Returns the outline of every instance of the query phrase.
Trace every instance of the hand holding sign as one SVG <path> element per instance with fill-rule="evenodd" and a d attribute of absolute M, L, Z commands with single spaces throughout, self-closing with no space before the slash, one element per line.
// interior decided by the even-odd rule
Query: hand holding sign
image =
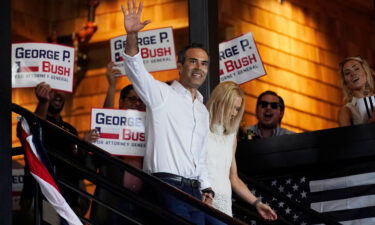
<path fill-rule="evenodd" d="M 119 76 L 121 76 L 121 71 L 119 70 L 114 62 L 110 62 L 107 66 L 107 73 L 106 71 L 107 78 L 109 85 L 111 85 L 115 84 L 115 78 Z"/>
<path fill-rule="evenodd" d="M 99 133 L 96 129 L 94 129 L 90 130 L 91 131 L 85 133 L 84 136 L 84 140 L 88 142 L 92 143 L 96 141 L 100 138 L 100 134 Z"/>
<path fill-rule="evenodd" d="M 128 8 L 128 12 L 122 4 L 121 8 L 124 16 L 124 26 L 126 31 L 128 35 L 131 34 L 135 34 L 142 30 L 145 26 L 151 22 L 150 20 L 147 20 L 143 22 L 140 21 L 142 12 L 143 6 L 142 2 L 139 3 L 139 7 L 137 8 L 136 4 L 136 0 L 132 0 L 127 2 Z"/>
<path fill-rule="evenodd" d="M 49 84 L 45 83 L 46 82 L 42 82 L 36 86 L 35 91 L 36 96 L 40 102 L 48 102 L 52 97 L 52 90 Z"/>

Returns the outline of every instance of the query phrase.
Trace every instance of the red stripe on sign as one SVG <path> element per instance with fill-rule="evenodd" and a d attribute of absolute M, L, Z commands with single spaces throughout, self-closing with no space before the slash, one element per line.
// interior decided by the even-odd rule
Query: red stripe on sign
<path fill-rule="evenodd" d="M 100 133 L 100 138 L 113 139 L 119 139 L 119 134 L 105 133 Z"/>
<path fill-rule="evenodd" d="M 32 66 L 28 67 L 22 67 L 20 68 L 20 72 L 37 72 L 39 71 L 39 67 L 37 66 Z"/>

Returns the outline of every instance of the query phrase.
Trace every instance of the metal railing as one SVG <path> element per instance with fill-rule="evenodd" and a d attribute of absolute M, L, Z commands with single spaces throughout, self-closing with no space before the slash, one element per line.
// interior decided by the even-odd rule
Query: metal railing
<path fill-rule="evenodd" d="M 94 145 L 78 138 L 70 133 L 50 122 L 39 117 L 33 113 L 16 104 L 12 104 L 12 111 L 24 117 L 32 127 L 31 130 L 38 132 L 48 127 L 48 131 L 56 135 L 65 142 L 70 142 L 75 144 L 78 148 L 86 153 L 90 157 L 94 156 L 104 162 L 119 169 L 119 170 L 128 172 L 142 180 L 143 183 L 157 191 L 164 191 L 204 212 L 209 215 L 214 217 L 219 220 L 228 224 L 245 224 L 244 222 L 233 218 L 207 205 L 193 197 L 166 183 L 132 166 L 125 163 L 120 159 L 112 156 L 108 153 Z M 79 176 L 88 181 L 118 197 L 126 200 L 153 216 L 153 225 L 157 221 L 158 224 L 192 224 L 180 217 L 166 210 L 158 205 L 154 201 L 129 190 L 121 185 L 112 183 L 108 178 L 99 174 L 94 170 L 81 164 L 79 161 L 73 160 L 63 153 L 52 149 L 57 146 L 45 146 L 48 154 L 53 162 L 57 162 L 61 163 L 68 168 L 73 168 Z M 136 218 L 129 214 L 120 207 L 109 202 L 106 202 L 86 192 L 81 190 L 76 186 L 68 181 L 62 180 L 58 182 L 59 188 L 72 190 L 77 193 L 101 205 L 111 211 L 129 220 L 132 220 L 134 224 L 147 224 L 149 223 L 141 220 L 143 219 Z M 90 219 L 81 217 L 82 221 L 88 224 L 94 224 Z M 36 210 L 36 220 L 39 225 L 41 212 Z"/>

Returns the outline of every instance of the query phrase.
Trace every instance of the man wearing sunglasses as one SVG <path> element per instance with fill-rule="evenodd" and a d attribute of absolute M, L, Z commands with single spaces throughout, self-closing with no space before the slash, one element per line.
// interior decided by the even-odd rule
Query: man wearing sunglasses
<path fill-rule="evenodd" d="M 247 139 L 253 139 L 266 138 L 276 136 L 295 133 L 279 126 L 283 117 L 285 107 L 283 99 L 274 92 L 269 90 L 262 93 L 258 97 L 256 107 L 256 115 L 258 120 L 258 124 L 245 128 L 244 131 Z"/>

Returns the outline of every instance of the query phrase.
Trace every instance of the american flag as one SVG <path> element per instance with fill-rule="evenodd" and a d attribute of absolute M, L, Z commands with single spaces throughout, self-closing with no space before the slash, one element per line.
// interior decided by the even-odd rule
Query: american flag
<path fill-rule="evenodd" d="M 261 181 L 265 186 L 291 200 L 304 205 L 344 225 L 375 225 L 375 173 L 371 166 L 366 166 L 362 165 L 360 170 L 351 168 L 348 168 L 344 171 L 331 171 L 317 175 L 307 175 L 287 176 L 275 178 L 263 179 Z M 299 225 L 322 224 L 322 223 L 304 213 L 288 204 L 284 201 L 271 196 L 253 188 L 248 184 L 249 189 L 259 198 L 265 203 L 271 206 L 276 212 L 280 216 L 290 223 Z M 245 221 L 252 225 L 258 225 L 262 223 L 251 220 L 245 218 Z M 244 219 L 241 215 L 237 214 L 237 218 Z"/>

